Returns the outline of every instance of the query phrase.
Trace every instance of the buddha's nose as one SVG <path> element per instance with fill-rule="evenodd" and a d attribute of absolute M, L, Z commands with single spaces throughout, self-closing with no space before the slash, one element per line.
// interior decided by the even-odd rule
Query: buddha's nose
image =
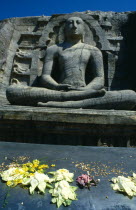
<path fill-rule="evenodd" d="M 75 22 L 73 22 L 73 28 L 76 29 L 77 27 L 77 23 Z"/>

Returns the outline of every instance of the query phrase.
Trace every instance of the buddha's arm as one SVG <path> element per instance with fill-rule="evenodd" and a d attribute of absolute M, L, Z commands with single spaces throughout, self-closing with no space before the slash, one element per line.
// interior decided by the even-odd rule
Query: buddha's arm
<path fill-rule="evenodd" d="M 84 88 L 87 89 L 92 89 L 99 90 L 103 88 L 104 86 L 104 74 L 103 63 L 102 54 L 99 49 L 95 48 L 91 54 L 90 60 L 91 59 L 90 73 L 93 73 L 93 80 Z"/>
<path fill-rule="evenodd" d="M 54 46 L 50 46 L 52 47 L 47 48 L 44 62 L 43 71 L 41 77 L 41 85 L 46 88 L 52 89 L 56 89 L 56 88 L 58 84 L 51 76 L 53 65 L 54 58 L 56 50 L 56 47 Z"/>

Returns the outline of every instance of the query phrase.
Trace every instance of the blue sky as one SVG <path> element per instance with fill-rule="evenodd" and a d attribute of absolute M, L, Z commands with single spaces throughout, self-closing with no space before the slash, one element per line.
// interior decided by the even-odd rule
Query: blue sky
<path fill-rule="evenodd" d="M 19 0 L 1 0 L 0 3 L 0 20 L 12 17 L 36 16 L 45 15 L 49 16 L 52 14 L 60 14 L 69 13 L 77 11 L 84 11 L 89 10 L 93 11 L 97 10 L 106 11 L 113 11 L 117 12 L 130 11 L 136 11 L 136 0 L 68 0 Z"/>

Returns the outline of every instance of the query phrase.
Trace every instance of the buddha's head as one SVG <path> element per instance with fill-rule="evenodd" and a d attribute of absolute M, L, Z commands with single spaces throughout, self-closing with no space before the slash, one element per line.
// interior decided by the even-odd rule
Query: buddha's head
<path fill-rule="evenodd" d="M 81 40 L 83 43 L 84 31 L 84 23 L 82 19 L 78 17 L 71 17 L 67 19 L 65 26 L 65 30 L 64 31 L 66 40 L 67 39 L 72 39 L 76 40 L 74 39 Z"/>

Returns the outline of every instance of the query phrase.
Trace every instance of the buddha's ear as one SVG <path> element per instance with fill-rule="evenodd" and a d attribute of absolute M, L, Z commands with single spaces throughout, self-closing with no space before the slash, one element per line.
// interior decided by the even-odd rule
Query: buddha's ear
<path fill-rule="evenodd" d="M 83 32 L 81 40 L 83 44 L 85 41 L 85 24 L 84 26 L 83 29 L 84 27 L 84 32 Z"/>

